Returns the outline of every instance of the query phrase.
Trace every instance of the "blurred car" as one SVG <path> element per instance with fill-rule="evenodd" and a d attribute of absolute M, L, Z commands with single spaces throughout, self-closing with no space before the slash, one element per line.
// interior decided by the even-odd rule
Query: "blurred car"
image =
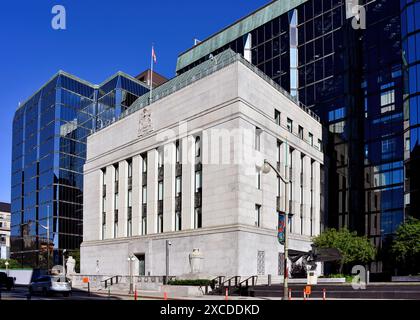
<path fill-rule="evenodd" d="M 4 272 L 0 272 L 0 288 L 4 287 L 6 290 L 10 291 L 14 286 L 16 278 L 7 276 L 8 275 Z"/>
<path fill-rule="evenodd" d="M 29 288 L 29 292 L 32 296 L 32 294 L 40 293 L 46 296 L 50 294 L 57 293 L 61 293 L 66 297 L 70 295 L 72 290 L 70 280 L 64 276 L 54 276 L 48 275 L 46 276 L 42 276 L 36 279 L 30 283 Z"/>

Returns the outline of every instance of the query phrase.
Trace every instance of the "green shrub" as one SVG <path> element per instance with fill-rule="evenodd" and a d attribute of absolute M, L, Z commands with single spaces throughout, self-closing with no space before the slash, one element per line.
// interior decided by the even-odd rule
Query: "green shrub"
<path fill-rule="evenodd" d="M 168 285 L 179 286 L 210 286 L 211 282 L 211 280 L 202 279 L 198 279 L 196 280 L 172 280 L 168 282 Z"/>

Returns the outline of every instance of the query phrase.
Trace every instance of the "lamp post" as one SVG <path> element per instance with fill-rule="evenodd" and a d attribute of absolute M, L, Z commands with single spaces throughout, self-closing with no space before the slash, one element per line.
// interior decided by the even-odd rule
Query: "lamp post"
<path fill-rule="evenodd" d="M 63 249 L 62 256 L 63 262 L 62 260 L 63 268 L 63 275 L 66 276 L 65 260 L 65 253 L 68 251 L 65 249 Z"/>
<path fill-rule="evenodd" d="M 129 279 L 130 283 L 129 290 L 129 294 L 133 294 L 134 293 L 133 286 L 133 282 L 132 267 L 132 263 L 133 263 L 135 259 L 134 255 L 130 255 L 127 259 L 127 260 L 129 264 Z"/>
<path fill-rule="evenodd" d="M 165 281 L 165 285 L 169 284 L 168 283 L 169 273 L 169 249 L 172 244 L 169 240 L 166 240 L 166 264 Z"/>
<path fill-rule="evenodd" d="M 50 256 L 50 230 L 49 221 L 50 215 L 49 211 L 50 207 L 48 204 L 47 209 L 47 226 L 40 224 L 39 225 L 46 230 L 47 230 L 47 273 L 49 272 L 49 268 L 50 262 L 49 264 Z"/>
<path fill-rule="evenodd" d="M 284 211 L 285 209 L 284 216 L 285 214 L 284 223 L 284 275 L 283 290 L 284 288 L 283 297 L 284 300 L 288 300 L 288 216 L 287 212 L 289 185 L 290 187 L 290 176 L 287 180 L 281 176 L 280 172 L 267 160 L 264 160 L 264 164 L 262 170 L 263 174 L 268 174 L 272 169 L 277 175 L 277 177 L 281 179 L 285 185 L 285 204 Z M 286 141 L 286 175 L 287 177 L 288 157 L 288 145 Z"/>

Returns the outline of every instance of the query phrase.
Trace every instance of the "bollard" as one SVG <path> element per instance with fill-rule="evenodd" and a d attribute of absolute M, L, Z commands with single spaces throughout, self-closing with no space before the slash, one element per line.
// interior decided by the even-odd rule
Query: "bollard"
<path fill-rule="evenodd" d="M 268 276 L 268 286 L 272 286 L 272 276 L 270 273 Z"/>
<path fill-rule="evenodd" d="M 88 296 L 91 296 L 90 289 L 90 282 L 88 282 Z"/>
<path fill-rule="evenodd" d="M 306 300 L 306 291 L 307 290 L 303 289 L 303 298 L 305 302 Z"/>
<path fill-rule="evenodd" d="M 323 301 L 326 301 L 326 290 L 324 287 L 323 292 Z"/>
<path fill-rule="evenodd" d="M 164 292 L 164 300 L 168 300 L 168 297 L 166 292 Z"/>
<path fill-rule="evenodd" d="M 134 295 L 134 300 L 138 300 L 137 291 L 138 290 L 135 290 Z"/>
<path fill-rule="evenodd" d="M 228 301 L 228 288 L 226 288 L 225 293 L 225 300 Z"/>
<path fill-rule="evenodd" d="M 288 292 L 289 290 L 288 300 L 292 300 L 292 289 L 289 288 Z"/>
<path fill-rule="evenodd" d="M 108 289 L 108 298 L 110 298 L 110 286 Z"/>

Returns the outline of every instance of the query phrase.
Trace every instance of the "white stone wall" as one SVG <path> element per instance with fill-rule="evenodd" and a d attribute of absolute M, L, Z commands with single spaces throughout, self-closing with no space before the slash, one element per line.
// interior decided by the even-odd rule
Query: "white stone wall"
<path fill-rule="evenodd" d="M 277 141 L 281 141 L 279 168 L 282 175 L 289 176 L 289 168 L 292 164 L 292 192 L 293 232 L 290 236 L 290 248 L 303 251 L 310 250 L 311 237 L 320 233 L 320 166 L 323 162 L 323 154 L 307 142 L 310 131 L 316 141 L 322 137 L 322 126 L 301 109 L 245 66 L 237 62 L 173 94 L 155 102 L 150 107 L 153 131 L 145 136 L 138 137 L 139 121 L 142 111 L 138 111 L 88 138 L 88 157 L 85 167 L 84 241 L 81 250 L 81 273 L 95 273 L 98 262 L 101 274 L 124 275 L 128 273 L 127 257 L 132 254 L 144 254 L 146 258 L 146 274 L 161 275 L 165 274 L 165 240 L 171 239 L 170 275 L 181 275 L 189 272 L 189 254 L 197 247 L 204 255 L 203 272 L 212 275 L 253 275 L 257 273 L 257 254 L 263 251 L 265 256 L 264 273 L 278 275 L 278 254 L 284 250 L 277 242 L 277 179 L 274 172 L 261 176 L 261 188 L 257 189 L 256 176 L 257 168 L 265 158 L 277 166 Z M 202 229 L 194 229 L 195 159 L 195 138 L 198 134 L 202 139 Z M 182 175 L 182 230 L 175 233 L 175 143 L 178 139 L 181 145 Z M 164 148 L 163 234 L 158 234 L 158 153 L 157 148 Z M 132 159 L 133 167 L 133 236 L 127 239 L 127 159 Z M 147 185 L 147 235 L 141 236 L 142 187 L 141 153 L 148 156 Z M 106 240 L 101 240 L 102 216 L 102 172 L 103 168 L 107 169 L 106 182 Z M 114 164 L 119 164 L 119 202 L 114 204 Z M 294 149 L 292 159 L 286 168 L 285 153 L 285 142 Z M 117 236 L 113 233 L 114 211 L 117 207 L 119 214 L 119 227 Z M 261 206 L 260 227 L 255 226 L 255 205 Z M 260 130 L 260 151 L 255 151 L 255 134 L 257 126 Z M 280 197 L 282 211 L 287 189 L 282 182 Z M 274 123 L 274 109 L 281 111 L 281 125 Z M 304 128 L 304 140 L 296 136 L 298 124 Z M 294 133 L 287 131 L 287 118 L 293 119 Z M 300 182 L 303 169 L 303 203 L 300 196 Z M 304 155 L 302 168 L 300 154 Z"/>

